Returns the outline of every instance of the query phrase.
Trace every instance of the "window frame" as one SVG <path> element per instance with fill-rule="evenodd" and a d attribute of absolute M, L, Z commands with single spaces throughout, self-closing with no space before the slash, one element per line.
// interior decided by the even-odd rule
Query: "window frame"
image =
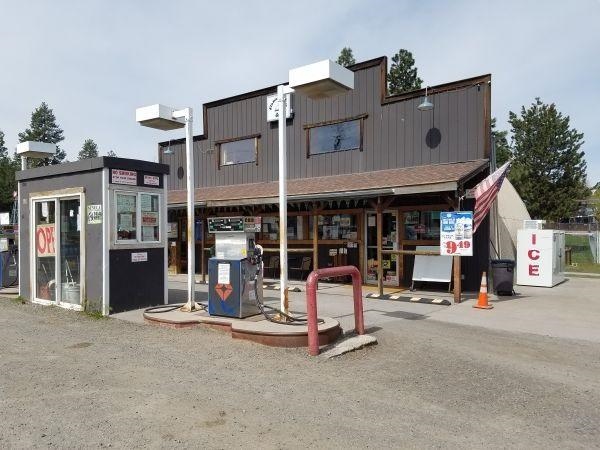
<path fill-rule="evenodd" d="M 307 124 L 303 126 L 306 134 L 306 158 L 308 159 L 312 156 L 316 156 L 327 155 L 332 153 L 347 152 L 357 150 L 362 153 L 364 145 L 364 120 L 369 116 L 366 113 L 355 116 L 342 119 L 331 120 L 312 124 Z M 310 146 L 310 133 L 312 129 L 330 126 L 342 123 L 351 122 L 355 121 L 359 121 L 359 147 L 345 150 L 334 150 L 312 154 Z"/>
<path fill-rule="evenodd" d="M 162 224 L 163 219 L 161 210 L 162 202 L 162 193 L 153 191 L 136 191 L 119 189 L 114 191 L 113 196 L 114 206 L 113 219 L 114 221 L 111 227 L 114 234 L 113 243 L 116 246 L 124 246 L 129 245 L 142 246 L 162 243 L 164 230 Z M 136 200 L 136 206 L 135 210 L 136 218 L 136 226 L 135 224 L 136 235 L 136 239 L 118 239 L 118 217 L 117 196 L 119 195 L 124 195 L 135 196 Z M 140 199 L 141 195 L 153 195 L 158 196 L 158 240 L 142 240 L 141 203 Z"/>
<path fill-rule="evenodd" d="M 259 152 L 259 142 L 261 135 L 259 134 L 252 134 L 252 135 L 220 140 L 213 142 L 217 148 L 217 152 L 218 156 L 217 159 L 218 171 L 223 167 L 227 167 L 236 166 L 247 164 L 254 164 L 258 166 L 259 162 L 258 160 Z M 245 140 L 251 140 L 254 139 L 254 160 L 236 163 L 226 164 L 223 163 L 222 149 L 222 145 Z"/>

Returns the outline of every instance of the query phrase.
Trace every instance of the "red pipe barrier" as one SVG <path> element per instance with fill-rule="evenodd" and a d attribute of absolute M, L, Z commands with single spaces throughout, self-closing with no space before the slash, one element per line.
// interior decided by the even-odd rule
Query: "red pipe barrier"
<path fill-rule="evenodd" d="M 309 355 L 316 356 L 319 354 L 319 346 L 317 316 L 317 292 L 318 280 L 322 278 L 344 276 L 348 275 L 352 276 L 354 305 L 355 327 L 355 331 L 360 335 L 365 334 L 364 325 L 362 301 L 362 279 L 359 270 L 354 266 L 341 266 L 314 270 L 309 275 L 306 282 L 308 337 L 308 341 Z"/>

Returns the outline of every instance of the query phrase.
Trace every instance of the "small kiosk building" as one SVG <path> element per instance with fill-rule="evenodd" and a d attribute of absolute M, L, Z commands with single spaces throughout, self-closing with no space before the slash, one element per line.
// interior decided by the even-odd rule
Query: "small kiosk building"
<path fill-rule="evenodd" d="M 17 173 L 20 218 L 19 237 L 20 295 L 37 303 L 60 306 L 72 309 L 101 312 L 104 316 L 112 313 L 167 302 L 166 264 L 166 177 L 169 169 L 167 165 L 121 158 L 99 157 L 65 164 L 28 169 Z"/>

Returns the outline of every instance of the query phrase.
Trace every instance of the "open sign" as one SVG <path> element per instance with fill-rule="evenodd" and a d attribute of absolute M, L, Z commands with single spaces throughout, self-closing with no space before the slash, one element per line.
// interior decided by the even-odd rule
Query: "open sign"
<path fill-rule="evenodd" d="M 37 257 L 44 257 L 55 256 L 55 224 L 43 224 L 37 226 L 36 231 L 36 241 Z"/>

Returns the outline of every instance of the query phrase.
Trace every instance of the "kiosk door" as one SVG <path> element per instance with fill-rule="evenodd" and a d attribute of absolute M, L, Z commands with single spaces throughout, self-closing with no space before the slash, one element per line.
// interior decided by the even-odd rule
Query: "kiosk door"
<path fill-rule="evenodd" d="M 80 308 L 81 302 L 81 291 L 80 287 L 81 275 L 81 200 L 78 196 L 67 198 L 54 198 L 34 201 L 34 216 L 33 231 L 35 244 L 33 249 L 35 262 L 34 293 L 35 300 L 44 303 L 53 303 L 68 307 Z"/>

